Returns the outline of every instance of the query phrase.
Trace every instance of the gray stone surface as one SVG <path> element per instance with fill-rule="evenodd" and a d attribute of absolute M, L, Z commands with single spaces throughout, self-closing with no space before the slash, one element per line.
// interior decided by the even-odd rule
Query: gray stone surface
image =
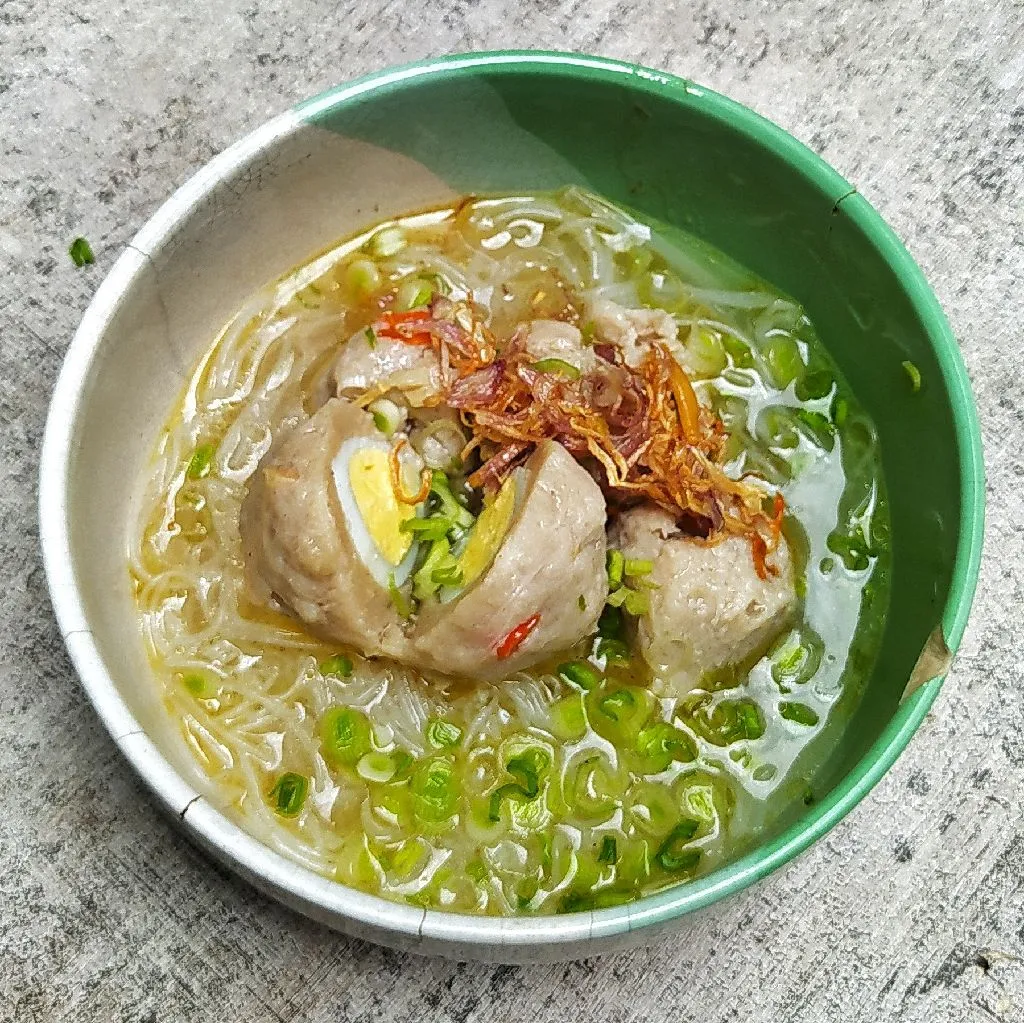
<path fill-rule="evenodd" d="M 631 0 L 427 0 L 423 3 L 224 0 L 216 5 L 115 0 L 0 0 L 0 760 L 4 792 L 0 847 L 0 1019 L 23 1021 L 535 1020 L 954 1021 L 1024 1020 L 1024 728 L 1019 636 L 1024 578 L 1022 322 L 1024 315 L 1024 8 L 1011 0 L 958 0 L 636 3 Z M 987 450 L 989 509 L 987 554 L 974 616 L 951 678 L 910 749 L 862 807 L 786 872 L 700 917 L 662 947 L 598 961 L 532 969 L 453 964 L 394 953 L 339 937 L 272 904 L 211 864 L 175 832 L 133 780 L 76 685 L 48 605 L 39 557 L 35 505 L 37 459 L 47 400 L 66 345 L 91 293 L 126 241 L 165 197 L 212 154 L 275 111 L 342 79 L 394 62 L 462 49 L 515 45 L 572 48 L 639 60 L 687 75 L 748 103 L 802 138 L 854 181 L 905 239 L 948 310 L 977 390 Z M 93 240 L 98 265 L 76 271 L 65 252 L 77 233 Z"/>

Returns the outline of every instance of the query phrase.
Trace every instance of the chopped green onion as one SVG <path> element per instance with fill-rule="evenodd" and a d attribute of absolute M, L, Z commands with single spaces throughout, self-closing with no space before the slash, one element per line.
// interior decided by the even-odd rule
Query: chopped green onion
<path fill-rule="evenodd" d="M 395 767 L 394 780 L 399 781 L 407 778 L 411 770 L 415 763 L 415 758 L 406 750 L 398 749 L 391 752 L 390 757 Z"/>
<path fill-rule="evenodd" d="M 593 344 L 595 339 L 596 327 L 594 321 L 588 320 L 580 326 L 581 338 L 584 344 L 589 345 Z"/>
<path fill-rule="evenodd" d="M 564 798 L 573 813 L 590 822 L 606 821 L 621 802 L 623 786 L 623 775 L 613 767 L 602 754 L 593 754 L 570 762 L 565 774 L 562 789 Z"/>
<path fill-rule="evenodd" d="M 306 798 L 308 787 L 308 780 L 305 776 L 289 772 L 282 775 L 277 781 L 270 793 L 270 797 L 274 802 L 276 812 L 281 816 L 290 818 L 298 815 L 301 810 Z"/>
<path fill-rule="evenodd" d="M 204 478 L 210 474 L 215 453 L 214 444 L 204 443 L 196 448 L 187 466 L 186 474 L 189 479 L 196 480 Z"/>
<path fill-rule="evenodd" d="M 837 427 L 842 427 L 847 419 L 848 413 L 848 402 L 844 398 L 839 398 L 834 402 L 833 417 L 833 421 Z"/>
<path fill-rule="evenodd" d="M 619 588 L 610 591 L 606 599 L 607 605 L 618 609 L 624 604 L 627 596 L 630 591 L 624 588 Z"/>
<path fill-rule="evenodd" d="M 771 673 L 774 681 L 783 693 L 791 692 L 790 686 L 807 683 L 820 666 L 824 653 L 824 645 L 817 633 L 805 626 L 788 634 L 783 643 L 772 655 Z"/>
<path fill-rule="evenodd" d="M 550 712 L 553 733 L 564 741 L 574 741 L 582 737 L 586 732 L 586 716 L 580 694 L 575 693 L 565 697 L 551 705 Z"/>
<path fill-rule="evenodd" d="M 755 361 L 749 345 L 730 334 L 725 334 L 723 338 L 723 345 L 731 359 L 733 367 L 740 369 L 750 369 L 754 367 Z"/>
<path fill-rule="evenodd" d="M 635 747 L 637 752 L 644 762 L 646 773 L 661 773 L 674 761 L 691 762 L 696 758 L 697 752 L 693 742 L 689 735 L 668 722 L 658 722 L 641 730 L 637 736 Z"/>
<path fill-rule="evenodd" d="M 400 284 L 396 293 L 395 306 L 398 311 L 407 311 L 428 305 L 433 295 L 433 289 L 431 285 L 419 278 L 408 278 Z"/>
<path fill-rule="evenodd" d="M 628 644 L 623 640 L 607 638 L 600 638 L 596 648 L 596 655 L 609 663 L 622 664 L 628 664 L 631 660 L 631 654 Z"/>
<path fill-rule="evenodd" d="M 608 717 L 615 721 L 620 721 L 636 706 L 637 702 L 636 698 L 630 690 L 624 688 L 620 688 L 602 697 L 598 702 L 598 709 Z"/>
<path fill-rule="evenodd" d="M 419 819 L 431 823 L 440 823 L 452 817 L 458 808 L 458 796 L 453 760 L 446 756 L 435 756 L 421 763 L 414 772 L 411 782 L 414 812 Z"/>
<path fill-rule="evenodd" d="M 801 432 L 818 447 L 829 452 L 833 451 L 835 440 L 835 427 L 825 414 L 805 409 L 799 409 L 794 412 L 794 418 L 805 428 Z"/>
<path fill-rule="evenodd" d="M 784 719 L 806 726 L 813 726 L 817 724 L 820 716 L 810 707 L 804 704 L 797 702 L 784 701 L 779 703 L 779 712 Z"/>
<path fill-rule="evenodd" d="M 722 339 L 718 332 L 704 326 L 691 331 L 686 344 L 687 354 L 687 367 L 698 377 L 716 377 L 728 366 L 728 359 Z"/>
<path fill-rule="evenodd" d="M 584 690 L 591 690 L 601 683 L 601 675 L 595 668 L 585 661 L 578 660 L 561 664 L 557 667 L 557 673 L 566 680 Z"/>
<path fill-rule="evenodd" d="M 430 493 L 441 505 L 441 513 L 463 529 L 467 529 L 475 522 L 475 517 L 458 499 L 452 491 L 450 483 L 446 474 L 439 470 L 433 470 L 431 481 Z"/>
<path fill-rule="evenodd" d="M 587 602 L 586 603 L 586 597 L 581 593 L 577 599 L 577 604 L 578 608 L 581 612 L 586 610 Z"/>
<path fill-rule="evenodd" d="M 516 779 L 516 783 L 506 783 L 492 792 L 488 808 L 488 821 L 495 822 L 500 819 L 501 806 L 504 801 L 512 799 L 518 802 L 526 802 L 534 800 L 540 792 L 540 775 L 550 767 L 551 760 L 549 754 L 539 747 L 530 747 L 518 755 L 510 759 L 506 765 L 506 771 Z"/>
<path fill-rule="evenodd" d="M 623 587 L 622 591 L 626 594 L 622 606 L 627 613 L 635 617 L 647 614 L 650 608 L 648 593 Z"/>
<path fill-rule="evenodd" d="M 378 230 L 368 242 L 369 251 L 377 258 L 387 258 L 395 255 L 407 245 L 404 230 L 396 225 L 389 225 Z"/>
<path fill-rule="evenodd" d="M 653 571 L 654 565 L 653 561 L 649 559 L 625 559 L 623 568 L 624 574 L 628 577 L 639 577 L 648 575 Z"/>
<path fill-rule="evenodd" d="M 802 374 L 805 367 L 798 343 L 795 339 L 787 335 L 775 337 L 767 344 L 765 352 L 767 364 L 774 383 L 780 388 L 785 388 Z"/>
<path fill-rule="evenodd" d="M 182 682 L 189 693 L 198 699 L 211 699 L 216 697 L 220 690 L 221 680 L 217 674 L 208 669 L 194 669 L 182 674 L 181 678 Z"/>
<path fill-rule="evenodd" d="M 396 764 L 392 756 L 387 753 L 372 751 L 363 755 L 356 764 L 356 773 L 365 780 L 377 783 L 386 783 L 392 779 L 396 772 Z"/>
<path fill-rule="evenodd" d="M 78 237 L 74 239 L 69 248 L 69 254 L 75 266 L 80 268 L 85 265 L 94 263 L 95 259 L 93 251 L 88 241 L 83 237 Z"/>
<path fill-rule="evenodd" d="M 433 582 L 440 587 L 457 587 L 462 585 L 464 577 L 462 569 L 457 565 L 435 569 L 431 577 Z"/>
<path fill-rule="evenodd" d="M 920 371 L 916 364 L 909 360 L 902 361 L 903 368 L 906 372 L 910 380 L 912 392 L 915 393 L 919 392 L 921 388 L 922 379 Z"/>
<path fill-rule="evenodd" d="M 573 380 L 579 379 L 581 374 L 579 368 L 564 360 L 554 357 L 545 358 L 533 363 L 533 368 L 539 372 L 558 375 Z"/>
<path fill-rule="evenodd" d="M 709 697 L 699 697 L 695 710 L 690 720 L 693 728 L 708 741 L 721 748 L 745 740 L 756 740 L 764 734 L 765 726 L 761 713 L 756 704 L 748 700 L 722 700 L 709 712 L 702 710 Z"/>
<path fill-rule="evenodd" d="M 435 515 L 426 517 L 415 517 L 404 520 L 400 526 L 400 531 L 414 534 L 423 542 L 432 542 L 446 539 L 452 527 L 452 523 L 447 518 Z"/>
<path fill-rule="evenodd" d="M 462 573 L 455 558 L 451 555 L 449 541 L 444 537 L 433 541 L 422 565 L 413 575 L 413 593 L 416 599 L 421 601 L 435 595 L 441 585 L 456 585 L 461 581 Z"/>
<path fill-rule="evenodd" d="M 603 837 L 599 853 L 597 858 L 599 863 L 608 864 L 614 864 L 618 861 L 617 844 L 614 836 L 607 835 Z"/>
<path fill-rule="evenodd" d="M 488 806 L 488 820 L 493 823 L 498 822 L 501 817 L 501 807 L 503 802 L 510 799 L 520 802 L 529 798 L 518 783 L 507 783 L 494 790 L 491 795 Z"/>
<path fill-rule="evenodd" d="M 395 581 L 394 574 L 389 574 L 388 591 L 390 600 L 397 613 L 404 619 L 408 619 L 412 617 L 415 609 L 411 599 L 399 588 Z"/>
<path fill-rule="evenodd" d="M 432 719 L 428 724 L 426 731 L 426 739 L 431 746 L 440 749 L 450 748 L 458 745 L 462 738 L 463 732 L 461 728 L 453 723 L 442 719 Z"/>
<path fill-rule="evenodd" d="M 799 400 L 804 401 L 820 399 L 829 395 L 835 385 L 834 376 L 827 370 L 819 370 L 808 374 L 798 381 L 795 388 L 795 393 Z"/>
<path fill-rule="evenodd" d="M 377 290 L 381 283 L 381 275 L 375 263 L 371 260 L 364 258 L 357 258 L 348 264 L 345 270 L 345 282 L 349 289 L 360 297 L 368 296 Z"/>
<path fill-rule="evenodd" d="M 407 410 L 402 406 L 387 398 L 379 398 L 369 404 L 368 409 L 372 415 L 375 426 L 389 438 L 401 429 L 405 424 L 407 417 Z"/>
<path fill-rule="evenodd" d="M 475 882 L 480 883 L 487 879 L 489 875 L 488 869 L 482 861 L 478 859 L 468 862 L 464 868 L 467 876 Z"/>
<path fill-rule="evenodd" d="M 352 675 L 353 669 L 353 662 L 346 654 L 335 654 L 320 663 L 319 668 L 320 674 L 326 677 L 331 676 L 342 678 L 346 678 Z"/>
<path fill-rule="evenodd" d="M 606 569 L 609 587 L 610 591 L 615 591 L 622 585 L 625 565 L 625 558 L 621 551 L 613 548 L 607 550 L 606 559 Z"/>
<path fill-rule="evenodd" d="M 692 870 L 699 863 L 701 856 L 700 850 L 687 849 L 686 845 L 696 834 L 699 828 L 699 822 L 692 818 L 683 818 L 669 834 L 664 841 L 656 854 L 657 861 L 666 871 L 677 872 Z"/>
<path fill-rule="evenodd" d="M 540 774 L 550 766 L 551 758 L 546 751 L 538 747 L 532 747 L 517 756 L 510 759 L 506 765 L 506 771 L 517 780 L 528 798 L 533 798 L 539 793 L 539 782 Z"/>
<path fill-rule="evenodd" d="M 364 331 L 364 335 L 371 350 L 375 348 L 377 343 L 377 336 L 373 326 L 367 326 Z"/>
<path fill-rule="evenodd" d="M 602 638 L 620 640 L 625 638 L 625 623 L 621 611 L 615 608 L 606 606 L 601 613 L 598 623 L 598 633 Z"/>
<path fill-rule="evenodd" d="M 369 719 L 361 712 L 349 707 L 337 706 L 329 709 L 323 716 L 320 723 L 320 733 L 323 755 L 327 761 L 337 766 L 354 766 L 364 754 L 370 751 L 372 731 Z"/>
<path fill-rule="evenodd" d="M 764 732 L 764 724 L 759 710 L 755 704 L 751 703 L 741 702 L 738 711 L 738 720 L 742 727 L 744 737 L 748 739 L 758 739 Z"/>

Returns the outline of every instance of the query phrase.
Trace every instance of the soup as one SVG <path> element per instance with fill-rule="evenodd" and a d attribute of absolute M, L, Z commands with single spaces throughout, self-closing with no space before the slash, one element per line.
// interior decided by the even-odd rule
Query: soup
<path fill-rule="evenodd" d="M 355 888 L 424 907 L 483 914 L 568 912 L 617 904 L 712 871 L 780 827 L 812 801 L 829 749 L 874 663 L 888 604 L 888 514 L 875 430 L 822 346 L 802 308 L 697 239 L 641 220 L 596 196 L 572 187 L 557 193 L 476 198 L 381 224 L 340 244 L 256 294 L 211 344 L 160 436 L 129 561 L 140 627 L 168 711 L 211 784 L 211 797 L 252 834 L 300 864 Z"/>

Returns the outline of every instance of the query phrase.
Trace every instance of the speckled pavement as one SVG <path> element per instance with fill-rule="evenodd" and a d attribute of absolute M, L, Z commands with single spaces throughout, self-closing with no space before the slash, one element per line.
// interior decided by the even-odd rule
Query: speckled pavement
<path fill-rule="evenodd" d="M 0 778 L 0 1018 L 25 1023 L 352 1021 L 692 1021 L 900 1023 L 1024 1021 L 1024 681 L 1020 655 L 1024 574 L 1024 345 L 1024 5 L 1007 0 L 852 0 L 839 4 L 766 0 L 639 4 L 626 0 L 424 0 L 422 4 L 224 1 L 219 4 L 0 0 Z M 64 350 L 88 299 L 124 244 L 166 196 L 214 153 L 283 107 L 341 80 L 396 62 L 457 50 L 531 45 L 602 53 L 666 68 L 729 94 L 787 127 L 850 178 L 906 240 L 950 316 L 978 394 L 988 465 L 987 554 L 971 626 L 950 678 L 927 721 L 893 771 L 849 818 L 785 872 L 699 917 L 661 947 L 571 965 L 523 968 L 455 964 L 391 952 L 338 936 L 269 902 L 215 866 L 175 832 L 135 781 L 78 689 L 48 605 L 38 547 L 35 477 L 45 410 Z M 78 271 L 66 248 L 79 233 L 92 240 L 98 263 Z"/>

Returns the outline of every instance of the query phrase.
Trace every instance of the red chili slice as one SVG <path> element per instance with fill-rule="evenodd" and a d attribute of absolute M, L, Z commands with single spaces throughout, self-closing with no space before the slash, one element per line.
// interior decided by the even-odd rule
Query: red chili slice
<path fill-rule="evenodd" d="M 541 615 L 537 612 L 516 626 L 499 642 L 496 648 L 496 654 L 499 659 L 505 659 L 514 654 L 539 623 Z"/>
<path fill-rule="evenodd" d="M 384 313 L 375 324 L 375 331 L 379 336 L 401 341 L 408 344 L 427 345 L 431 343 L 431 336 L 429 332 L 417 331 L 410 331 L 402 328 L 430 320 L 431 314 L 427 309 L 416 309 L 402 312 L 393 311 Z"/>

